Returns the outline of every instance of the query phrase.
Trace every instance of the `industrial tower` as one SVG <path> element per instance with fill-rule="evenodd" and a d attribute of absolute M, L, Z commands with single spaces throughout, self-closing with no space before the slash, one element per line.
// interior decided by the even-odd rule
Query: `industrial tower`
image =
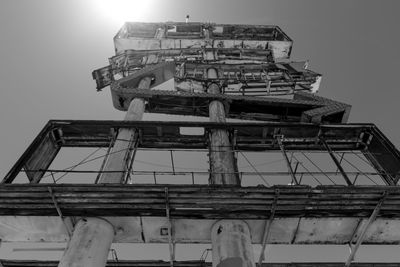
<path fill-rule="evenodd" d="M 396 186 L 400 176 L 400 153 L 374 124 L 346 124 L 351 106 L 316 95 L 320 87 L 321 75 L 308 69 L 308 62 L 291 62 L 292 40 L 277 26 L 166 22 L 162 23 L 125 23 L 114 38 L 115 55 L 109 59 L 110 65 L 92 72 L 99 90 L 110 85 L 113 107 L 126 113 L 123 121 L 89 121 L 53 120 L 48 123 L 3 180 L 0 189 L 0 237 L 3 242 L 68 242 L 60 262 L 1 260 L 0 266 L 144 266 L 148 267 L 165 266 L 196 267 L 210 264 L 202 260 L 186 262 L 175 261 L 175 244 L 212 243 L 212 267 L 302 266 L 393 266 L 389 264 L 352 263 L 360 244 L 398 244 L 400 240 L 400 189 Z M 264 257 L 267 244 L 349 244 L 349 257 L 338 263 L 267 263 Z M 170 260 L 165 262 L 108 260 L 112 243 L 169 243 Z M 107 152 L 97 170 L 55 169 L 51 166 L 62 148 L 103 148 Z M 209 121 L 142 121 L 144 112 L 209 117 Z M 68 183 L 61 179 L 66 173 L 92 176 L 91 185 L 82 179 Z M 147 162 L 153 167 L 145 170 L 138 167 L 138 156 L 152 153 Z M 161 163 L 167 157 L 171 169 L 160 169 Z M 198 162 L 189 164 L 192 153 Z M 21 175 L 28 179 L 15 184 Z M 252 246 L 259 246 L 256 254 Z"/>

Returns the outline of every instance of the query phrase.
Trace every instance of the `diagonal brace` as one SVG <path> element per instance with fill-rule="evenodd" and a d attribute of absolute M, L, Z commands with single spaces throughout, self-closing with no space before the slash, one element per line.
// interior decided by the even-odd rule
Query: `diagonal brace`
<path fill-rule="evenodd" d="M 283 135 L 276 135 L 277 141 L 280 149 L 284 157 L 289 171 L 292 178 L 292 182 L 293 182 L 297 185 L 299 185 L 299 183 L 296 178 L 295 174 L 293 170 L 290 162 L 285 149 L 282 140 L 283 142 Z"/>
<path fill-rule="evenodd" d="M 319 136 L 319 138 L 322 143 L 328 152 L 334 162 L 341 173 L 347 184 L 348 185 L 350 186 L 353 185 L 353 184 L 349 178 L 348 177 L 346 173 L 341 165 L 339 161 L 333 153 L 331 149 L 325 140 L 322 136 Z"/>
<path fill-rule="evenodd" d="M 62 213 L 60 208 L 59 207 L 54 195 L 51 187 L 48 187 L 48 190 L 50 194 L 55 207 L 60 218 L 65 227 L 70 238 L 72 237 L 72 231 L 69 226 L 65 221 L 65 218 Z"/>
<path fill-rule="evenodd" d="M 262 266 L 262 261 L 264 260 L 264 256 L 266 245 L 268 241 L 272 224 L 275 215 L 276 207 L 279 195 L 279 189 L 277 189 L 276 191 L 275 189 L 275 194 L 273 204 L 272 204 L 270 216 L 268 221 L 266 221 L 266 222 L 263 235 L 262 244 L 262 248 L 260 253 L 259 262 L 258 261 L 259 266 Z"/>
<path fill-rule="evenodd" d="M 345 267 L 349 267 L 351 263 L 354 259 L 354 257 L 357 251 L 363 240 L 368 229 L 368 228 L 371 224 L 376 218 L 380 210 L 382 205 L 388 194 L 386 190 L 382 197 L 379 201 L 377 205 L 367 221 L 364 225 L 362 229 L 361 233 L 357 240 L 356 244 L 351 248 L 351 252 L 345 264 Z M 350 244 L 350 246 L 352 241 L 351 239 Z"/>

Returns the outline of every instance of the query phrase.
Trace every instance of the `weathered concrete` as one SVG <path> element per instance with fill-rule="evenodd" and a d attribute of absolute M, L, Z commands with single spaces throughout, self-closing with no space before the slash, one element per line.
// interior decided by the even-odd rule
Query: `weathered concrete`
<path fill-rule="evenodd" d="M 248 225 L 243 220 L 220 220 L 213 225 L 211 232 L 213 267 L 255 267 L 255 264 L 250 232 Z M 212 174 L 211 179 L 211 184 L 227 184 L 240 186 L 240 181 L 238 176 L 234 171 L 238 169 L 235 166 L 236 162 L 227 130 L 212 130 L 210 138 L 210 165 Z M 210 121 L 215 122 L 225 122 L 225 108 L 222 102 L 215 100 L 209 104 L 209 113 Z M 213 83 L 208 88 L 208 93 L 213 94 L 220 94 L 220 90 L 218 85 Z M 218 78 L 217 70 L 210 68 L 207 72 L 208 78 Z"/>
<path fill-rule="evenodd" d="M 232 151 L 232 147 L 229 140 L 228 132 L 225 130 L 212 130 L 210 138 L 210 164 L 212 175 L 211 184 L 233 184 L 240 185 L 240 181 L 238 176 L 235 172 L 235 163 L 234 152 Z M 223 103 L 217 100 L 213 100 L 209 105 L 209 117 L 211 122 L 226 122 L 225 115 L 225 109 Z M 213 83 L 208 88 L 208 93 L 213 94 L 219 94 L 220 92 L 218 85 Z M 215 69 L 208 69 L 208 78 L 217 78 L 217 73 Z"/>
<path fill-rule="evenodd" d="M 114 235 L 114 229 L 112 225 L 104 219 L 96 218 L 86 218 L 79 220 L 75 227 L 73 235 L 59 263 L 58 267 L 93 267 L 106 266 L 109 251 Z"/>
<path fill-rule="evenodd" d="M 255 267 L 253 248 L 251 244 L 251 239 L 248 225 L 243 220 L 221 220 L 214 224 L 211 231 L 212 249 L 213 267 Z"/>
<path fill-rule="evenodd" d="M 105 170 L 110 171 L 117 171 L 114 173 L 104 173 L 100 176 L 99 183 L 120 183 L 124 182 L 125 173 L 119 171 L 126 171 L 128 165 L 126 160 L 129 156 L 130 150 L 133 146 L 135 141 L 136 135 L 135 129 L 121 128 L 119 132 L 106 164 Z M 125 116 L 124 120 L 135 121 L 142 120 L 145 108 L 145 100 L 142 98 L 134 98 L 131 102 Z M 148 89 L 150 85 L 151 79 L 149 78 L 143 78 L 139 84 L 139 88 Z"/>
<path fill-rule="evenodd" d="M 76 225 L 72 236 L 64 253 L 60 262 L 59 267 L 73 266 L 76 267 L 102 267 L 106 266 L 109 250 L 115 235 L 113 226 L 107 221 L 103 219 L 89 218 L 82 218 Z M 116 171 L 115 173 L 111 172 L 104 173 L 100 176 L 99 183 L 124 183 L 127 169 L 129 165 L 129 161 L 133 155 L 132 150 L 136 141 L 137 134 L 135 129 L 122 128 L 120 129 L 109 157 L 105 166 L 105 170 L 110 171 Z M 142 120 L 145 107 L 145 100 L 141 98 L 136 98 L 131 101 L 124 119 L 132 121 L 137 120 Z M 150 89 L 151 78 L 147 77 L 141 80 L 138 88 L 145 89 Z"/>

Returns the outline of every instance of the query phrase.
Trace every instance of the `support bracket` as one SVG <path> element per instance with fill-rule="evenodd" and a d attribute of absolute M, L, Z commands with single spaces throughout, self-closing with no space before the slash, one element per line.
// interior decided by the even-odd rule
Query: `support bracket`
<path fill-rule="evenodd" d="M 374 210 L 368 219 L 366 223 L 364 223 L 361 233 L 357 239 L 357 240 L 356 244 L 352 247 L 351 245 L 353 240 L 350 240 L 351 253 L 350 254 L 345 264 L 345 267 L 349 267 L 354 259 L 354 257 L 358 249 L 361 244 L 370 225 L 376 218 L 380 210 L 382 205 L 388 194 L 388 193 L 386 190 L 376 206 Z M 352 238 L 354 238 L 355 233 L 354 233 Z"/>
<path fill-rule="evenodd" d="M 72 236 L 73 229 L 70 228 L 70 227 L 65 220 L 65 218 L 62 213 L 61 209 L 59 207 L 53 192 L 51 187 L 48 187 L 48 190 L 50 194 L 56 210 L 59 216 L 67 231 L 69 238 L 73 237 Z"/>
<path fill-rule="evenodd" d="M 324 136 L 319 136 L 319 138 L 322 143 L 328 152 L 334 162 L 341 173 L 347 184 L 347 185 L 352 186 L 353 184 L 349 178 L 348 177 L 340 163 L 336 157 L 333 153 L 331 149 L 323 137 Z"/>

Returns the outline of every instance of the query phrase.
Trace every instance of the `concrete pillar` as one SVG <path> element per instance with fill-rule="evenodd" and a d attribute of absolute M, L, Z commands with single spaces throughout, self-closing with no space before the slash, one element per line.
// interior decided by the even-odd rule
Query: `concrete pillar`
<path fill-rule="evenodd" d="M 236 164 L 232 147 L 229 140 L 229 136 L 227 130 L 212 130 L 210 140 L 210 165 L 212 174 L 211 175 L 211 184 L 231 184 L 240 185 L 240 182 L 238 174 L 234 173 L 236 169 L 234 164 Z M 221 101 L 215 100 L 209 104 L 209 117 L 211 122 L 218 122 L 222 123 L 226 122 L 224 105 Z M 207 90 L 209 94 L 220 94 L 220 90 L 217 84 L 212 83 Z M 217 73 L 215 69 L 209 69 L 207 74 L 209 78 L 217 78 Z"/>
<path fill-rule="evenodd" d="M 246 222 L 239 220 L 221 220 L 214 224 L 211 231 L 212 247 L 212 253 L 213 267 L 255 267 L 253 248 L 251 242 L 250 230 Z"/>
<path fill-rule="evenodd" d="M 78 221 L 78 222 L 75 226 L 72 238 L 70 240 L 62 258 L 58 266 L 61 267 L 97 267 L 106 265 L 110 247 L 114 236 L 114 228 L 110 223 L 100 218 L 85 218 Z"/>
<path fill-rule="evenodd" d="M 110 155 L 105 166 L 104 170 L 111 171 L 123 171 L 127 169 L 127 164 L 126 160 L 128 157 L 130 152 L 128 147 L 132 146 L 135 141 L 136 135 L 135 137 L 136 132 L 135 129 L 121 128 L 118 133 L 116 140 L 113 147 L 110 152 Z M 134 98 L 131 102 L 126 113 L 124 120 L 129 121 L 138 121 L 142 120 L 145 108 L 145 100 L 141 98 Z M 103 173 L 99 179 L 99 183 L 120 183 L 124 182 L 125 173 L 116 172 L 114 173 Z M 140 82 L 138 87 L 142 89 L 148 89 L 151 82 L 151 78 L 143 78 Z"/>
<path fill-rule="evenodd" d="M 100 218 L 82 218 L 75 226 L 73 234 L 63 255 L 58 266 L 61 267 L 105 267 L 112 242 L 115 234 L 113 227 L 108 221 Z M 128 148 L 132 146 L 132 142 L 135 142 L 136 135 L 136 131 L 133 129 L 122 128 L 120 129 L 104 170 L 111 171 L 120 171 L 115 173 L 102 173 L 98 183 L 120 183 L 124 182 L 124 175 L 122 172 L 127 170 L 126 158 L 130 152 Z M 145 107 L 145 99 L 137 98 L 132 100 L 124 119 L 131 121 L 142 119 Z M 140 82 L 138 87 L 142 89 L 149 89 L 152 78 L 143 78 Z"/>
<path fill-rule="evenodd" d="M 255 267 L 254 255 L 251 240 L 250 230 L 246 222 L 239 220 L 220 220 L 213 225 L 211 233 L 213 263 L 213 267 Z M 212 130 L 210 143 L 211 149 L 210 153 L 211 171 L 217 173 L 211 174 L 211 184 L 218 184 L 235 185 L 240 186 L 239 176 L 233 172 L 236 170 L 235 165 L 236 163 L 230 142 L 228 132 L 224 130 Z M 210 102 L 209 109 L 210 122 L 226 122 L 224 104 L 217 100 Z M 220 90 L 217 84 L 211 84 L 208 88 L 208 93 L 215 94 L 220 94 Z M 209 78 L 217 78 L 217 73 L 215 69 L 209 69 L 207 74 Z"/>

